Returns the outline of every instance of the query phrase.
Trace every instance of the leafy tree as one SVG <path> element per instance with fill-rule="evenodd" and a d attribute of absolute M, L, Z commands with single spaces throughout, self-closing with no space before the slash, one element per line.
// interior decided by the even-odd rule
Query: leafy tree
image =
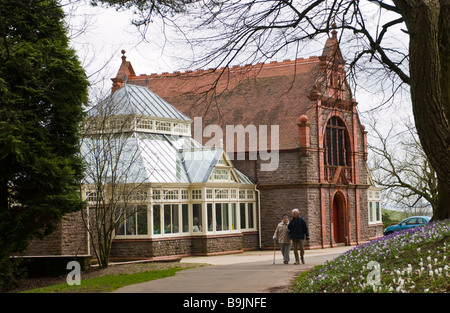
<path fill-rule="evenodd" d="M 383 208 L 382 215 L 383 227 L 386 228 L 396 223 L 397 223 L 401 221 L 397 218 L 393 217 L 392 211 L 384 210 Z"/>
<path fill-rule="evenodd" d="M 0 285 L 8 283 L 10 270 L 9 256 L 24 251 L 32 238 L 40 238 L 50 233 L 65 214 L 81 209 L 83 205 L 79 193 L 79 183 L 83 170 L 83 163 L 79 156 L 80 125 L 84 115 L 82 106 L 87 100 L 88 80 L 73 50 L 69 48 L 64 21 L 64 12 L 55 0 L 0 0 L 0 211 Z"/>
<path fill-rule="evenodd" d="M 153 1 L 135 0 L 131 1 L 97 0 L 121 7 L 136 7 L 144 19 L 140 20 L 141 24 L 148 25 L 155 16 L 155 8 L 166 8 L 175 3 L 180 4 L 184 12 L 194 16 L 191 21 L 195 30 L 205 30 L 204 35 L 197 41 L 191 40 L 194 46 L 201 46 L 204 62 L 214 63 L 220 66 L 229 66 L 241 56 L 252 62 L 273 57 L 285 52 L 287 48 L 300 49 L 304 42 L 336 29 L 342 30 L 340 38 L 353 39 L 351 46 L 355 57 L 349 63 L 351 72 L 362 67 L 374 78 L 373 69 L 378 65 L 389 78 L 393 79 L 396 85 L 392 89 L 397 90 L 399 85 L 409 86 L 415 123 L 421 144 L 437 176 L 439 195 L 438 202 L 433 213 L 433 220 L 450 218 L 450 131 L 449 126 L 450 106 L 449 102 L 450 94 L 450 33 L 449 14 L 450 4 L 448 0 L 326 0 L 304 1 L 276 0 L 219 1 L 215 0 L 195 1 Z M 409 47 L 401 47 L 396 37 L 401 31 L 409 37 Z M 376 80 L 381 85 L 386 82 L 386 78 L 380 78 Z M 377 14 L 370 14 L 375 6 Z M 163 18 L 168 15 L 163 10 Z M 172 19 L 170 23 L 179 23 Z"/>

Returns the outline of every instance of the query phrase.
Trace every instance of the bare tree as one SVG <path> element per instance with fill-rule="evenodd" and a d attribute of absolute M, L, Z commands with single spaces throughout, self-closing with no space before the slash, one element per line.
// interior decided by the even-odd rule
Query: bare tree
<path fill-rule="evenodd" d="M 146 191 L 141 188 L 143 180 L 142 172 L 143 168 L 139 166 L 140 151 L 136 142 L 136 137 L 132 131 L 134 123 L 134 116 L 121 114 L 120 109 L 110 96 L 101 101 L 91 109 L 85 123 L 85 131 L 82 141 L 82 156 L 86 163 L 86 168 L 84 182 L 85 197 L 88 203 L 88 208 L 82 212 L 82 217 L 89 234 L 91 246 L 101 267 L 107 267 L 109 260 L 112 242 L 117 233 L 136 232 L 136 225 L 131 226 L 126 222 L 135 221 L 135 214 L 147 214 L 135 201 L 140 202 L 147 197 Z"/>
<path fill-rule="evenodd" d="M 370 162 L 372 171 L 372 178 L 377 185 L 383 187 L 386 192 L 384 198 L 409 214 L 420 215 L 425 215 L 430 212 L 430 208 L 434 211 L 438 202 L 438 198 L 437 179 L 435 171 L 431 167 L 427 157 L 423 151 L 414 128 L 407 120 L 401 128 L 399 125 L 392 125 L 386 134 L 382 134 L 375 122 L 369 126 L 372 128 L 369 148 L 371 152 Z"/>

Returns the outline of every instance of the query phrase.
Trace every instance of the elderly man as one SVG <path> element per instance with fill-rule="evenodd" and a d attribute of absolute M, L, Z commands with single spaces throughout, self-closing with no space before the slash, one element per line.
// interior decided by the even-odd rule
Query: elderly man
<path fill-rule="evenodd" d="M 288 229 L 290 237 L 293 243 L 294 254 L 296 261 L 294 264 L 299 264 L 299 257 L 298 250 L 300 250 L 300 255 L 302 263 L 305 264 L 304 257 L 304 239 L 309 240 L 309 233 L 308 228 L 304 219 L 299 216 L 299 210 L 295 208 L 292 211 L 293 218 L 289 221 Z"/>

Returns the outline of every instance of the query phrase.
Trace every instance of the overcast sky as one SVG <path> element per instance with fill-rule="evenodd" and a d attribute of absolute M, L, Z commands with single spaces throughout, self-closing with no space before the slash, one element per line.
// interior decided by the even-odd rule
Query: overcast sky
<path fill-rule="evenodd" d="M 110 84 L 109 78 L 114 77 L 121 63 L 121 49 L 126 50 L 126 57 L 132 62 L 137 74 L 159 73 L 169 71 L 175 71 L 177 67 L 161 46 L 162 40 L 158 31 L 152 32 L 151 38 L 144 42 L 137 28 L 131 24 L 132 12 L 117 12 L 114 8 L 94 7 L 83 1 L 63 7 L 68 15 L 67 21 L 70 30 L 71 44 L 76 51 L 88 75 L 92 75 L 105 66 L 99 75 L 92 76 L 91 81 L 96 84 L 102 77 L 107 79 L 105 84 Z"/>
<path fill-rule="evenodd" d="M 136 75 L 180 71 L 198 68 L 190 68 L 190 63 L 184 59 L 192 59 L 194 53 L 180 42 L 179 37 L 172 35 L 168 30 L 161 27 L 161 23 L 156 20 L 147 31 L 144 40 L 138 29 L 131 22 L 133 18 L 133 10 L 122 11 L 118 12 L 114 8 L 100 7 L 92 7 L 87 0 L 82 0 L 63 7 L 68 14 L 67 22 L 70 30 L 71 44 L 76 50 L 88 75 L 92 75 L 90 79 L 93 85 L 92 98 L 96 97 L 102 91 L 102 96 L 110 90 L 111 86 L 110 78 L 115 76 L 121 62 L 121 49 L 126 50 L 127 60 L 132 62 Z M 369 93 L 358 87 L 355 97 L 363 119 L 368 111 L 377 106 L 388 97 L 388 92 Z M 397 93 L 394 105 L 396 113 L 410 110 L 408 95 L 404 93 Z M 308 57 L 312 55 L 320 55 L 326 38 L 322 37 L 313 44 L 309 50 L 302 50 L 300 57 Z M 391 109 L 377 111 L 378 116 L 391 121 L 393 115 Z M 279 61 L 289 57 L 289 55 L 281 55 Z M 375 85 L 381 82 L 374 81 Z"/>

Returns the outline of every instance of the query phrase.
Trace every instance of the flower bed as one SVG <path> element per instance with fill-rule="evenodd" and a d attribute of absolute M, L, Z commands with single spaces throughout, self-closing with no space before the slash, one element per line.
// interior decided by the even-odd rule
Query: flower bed
<path fill-rule="evenodd" d="M 294 292 L 417 292 L 450 292 L 450 220 L 444 220 L 430 223 L 423 226 L 391 234 L 352 249 L 337 258 L 300 275 L 293 287 Z"/>

